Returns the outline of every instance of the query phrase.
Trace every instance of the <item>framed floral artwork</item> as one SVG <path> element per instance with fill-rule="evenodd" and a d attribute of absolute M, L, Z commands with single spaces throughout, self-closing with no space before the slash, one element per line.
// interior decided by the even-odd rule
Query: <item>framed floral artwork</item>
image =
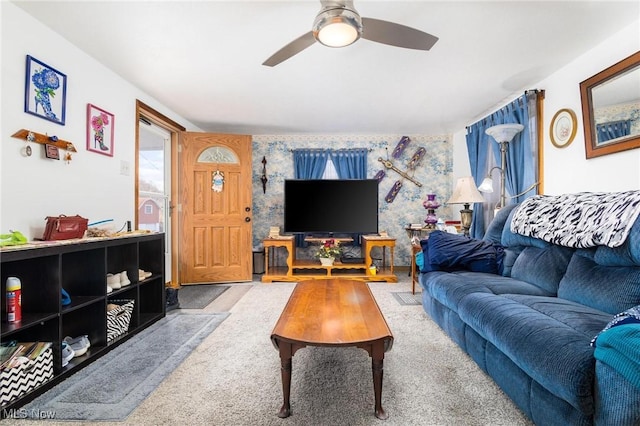
<path fill-rule="evenodd" d="M 552 119 L 550 127 L 550 135 L 552 144 L 559 148 L 567 147 L 573 140 L 576 134 L 577 128 L 577 122 L 576 115 L 572 109 L 561 109 L 556 113 Z"/>
<path fill-rule="evenodd" d="M 66 87 L 67 79 L 66 75 L 31 56 L 27 54 L 26 59 L 26 73 L 25 92 L 24 111 L 26 112 L 61 125 L 65 125 L 66 99 Z"/>
<path fill-rule="evenodd" d="M 91 104 L 87 104 L 87 150 L 109 156 L 113 156 L 114 148 L 114 115 L 102 109 Z"/>

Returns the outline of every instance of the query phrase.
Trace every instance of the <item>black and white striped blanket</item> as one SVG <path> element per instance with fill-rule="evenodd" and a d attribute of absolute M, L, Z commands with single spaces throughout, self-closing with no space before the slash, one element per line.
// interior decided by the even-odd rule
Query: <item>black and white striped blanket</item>
<path fill-rule="evenodd" d="M 525 200 L 514 214 L 510 227 L 511 231 L 518 234 L 532 237 L 567 247 L 581 248 L 594 247 L 600 245 L 615 247 L 622 245 L 626 239 L 630 230 L 640 213 L 640 190 L 604 193 L 586 192 L 555 196 L 537 195 Z"/>

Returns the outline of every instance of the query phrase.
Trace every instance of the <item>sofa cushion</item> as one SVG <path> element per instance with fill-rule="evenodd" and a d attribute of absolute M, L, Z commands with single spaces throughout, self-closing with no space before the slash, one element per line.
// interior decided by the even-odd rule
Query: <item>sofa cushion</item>
<path fill-rule="evenodd" d="M 520 204 L 508 204 L 508 205 L 498 210 L 498 211 L 486 230 L 483 240 L 492 243 L 497 244 L 501 244 L 502 235 L 505 224 L 508 228 L 510 226 L 508 221 L 510 217 L 511 211 Z"/>
<path fill-rule="evenodd" d="M 518 208 L 513 208 L 510 212 L 502 233 L 501 244 L 506 247 L 528 246 L 532 246 L 542 248 L 550 247 L 551 243 L 535 238 L 527 236 L 520 235 L 515 233 L 510 230 L 510 224 Z"/>
<path fill-rule="evenodd" d="M 613 315 L 636 305 L 640 304 L 640 267 L 619 267 L 603 266 L 596 263 L 594 259 L 595 255 L 595 249 L 583 249 L 576 252 L 572 257 L 566 273 L 559 284 L 558 297 L 586 305 Z"/>
<path fill-rule="evenodd" d="M 565 273 L 572 256 L 574 249 L 557 246 L 550 246 L 544 249 L 532 246 L 528 246 L 523 249 L 516 259 L 511 269 L 511 277 L 533 284 L 553 294 L 557 294 L 559 284 Z"/>
<path fill-rule="evenodd" d="M 551 297 L 516 294 L 497 295 L 477 292 L 468 295 L 461 300 L 457 311 L 461 319 L 504 353 L 520 368 L 551 393 L 566 401 L 579 410 L 588 414 L 593 412 L 593 394 L 595 361 L 593 357 L 593 349 L 589 344 L 594 332 L 598 332 L 611 318 L 608 314 L 574 302 Z"/>
<path fill-rule="evenodd" d="M 594 259 L 599 264 L 605 266 L 640 266 L 640 219 L 638 219 L 632 227 L 628 236 L 624 243 L 620 246 L 612 248 L 611 247 L 601 246 L 597 248 Z"/>
<path fill-rule="evenodd" d="M 523 281 L 497 275 L 463 271 L 453 273 L 441 272 L 433 272 L 421 275 L 420 279 L 420 283 L 433 298 L 455 312 L 457 312 L 459 303 L 463 298 L 472 293 L 505 294 L 527 294 L 545 296 L 552 296 L 553 294 L 539 287 Z"/>

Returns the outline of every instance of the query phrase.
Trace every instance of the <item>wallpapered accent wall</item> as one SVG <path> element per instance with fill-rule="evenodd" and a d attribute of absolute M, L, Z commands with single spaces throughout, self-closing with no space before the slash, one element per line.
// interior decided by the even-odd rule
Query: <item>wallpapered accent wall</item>
<path fill-rule="evenodd" d="M 377 135 L 373 136 L 359 135 L 291 135 L 281 136 L 262 135 L 253 137 L 253 247 L 260 247 L 263 239 L 268 235 L 270 226 L 283 227 L 283 215 L 284 179 L 293 179 L 293 156 L 291 150 L 305 148 L 328 148 L 333 149 L 366 148 L 370 149 L 367 160 L 368 166 L 367 178 L 373 178 L 384 166 L 378 161 L 379 157 L 386 159 L 403 135 Z M 395 260 L 393 264 L 404 266 L 410 264 L 410 243 L 404 227 L 410 223 L 423 223 L 427 213 L 421 203 L 426 199 L 426 194 L 435 193 L 442 205 L 450 197 L 453 186 L 452 177 L 452 135 L 433 136 L 421 135 L 405 135 L 411 137 L 411 142 L 399 159 L 392 162 L 401 170 L 406 170 L 406 165 L 413 154 L 420 146 L 426 148 L 426 154 L 414 175 L 415 179 L 423 184 L 421 188 L 404 178 L 403 182 L 403 186 L 393 203 L 388 203 L 383 199 L 396 181 L 403 178 L 392 170 L 386 170 L 387 176 L 379 183 L 379 231 L 386 230 L 389 235 L 396 238 Z M 265 195 L 260 180 L 263 156 L 266 157 L 268 182 Z M 450 210 L 461 206 L 441 206 L 436 213 L 445 220 L 451 217 Z M 298 258 L 312 257 L 312 249 L 298 250 Z M 284 253 L 275 258 L 278 264 L 284 264 Z M 359 248 L 355 248 L 352 254 L 359 257 Z"/>

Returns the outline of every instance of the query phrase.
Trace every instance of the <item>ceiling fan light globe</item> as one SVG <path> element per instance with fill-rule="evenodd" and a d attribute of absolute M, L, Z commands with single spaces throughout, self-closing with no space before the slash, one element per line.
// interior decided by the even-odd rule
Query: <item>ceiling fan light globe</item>
<path fill-rule="evenodd" d="M 362 26 L 360 16 L 356 13 L 347 9 L 333 9 L 321 13 L 317 16 L 313 26 L 313 34 L 316 40 L 322 44 L 329 47 L 345 47 L 355 42 L 361 37 L 362 31 Z"/>

